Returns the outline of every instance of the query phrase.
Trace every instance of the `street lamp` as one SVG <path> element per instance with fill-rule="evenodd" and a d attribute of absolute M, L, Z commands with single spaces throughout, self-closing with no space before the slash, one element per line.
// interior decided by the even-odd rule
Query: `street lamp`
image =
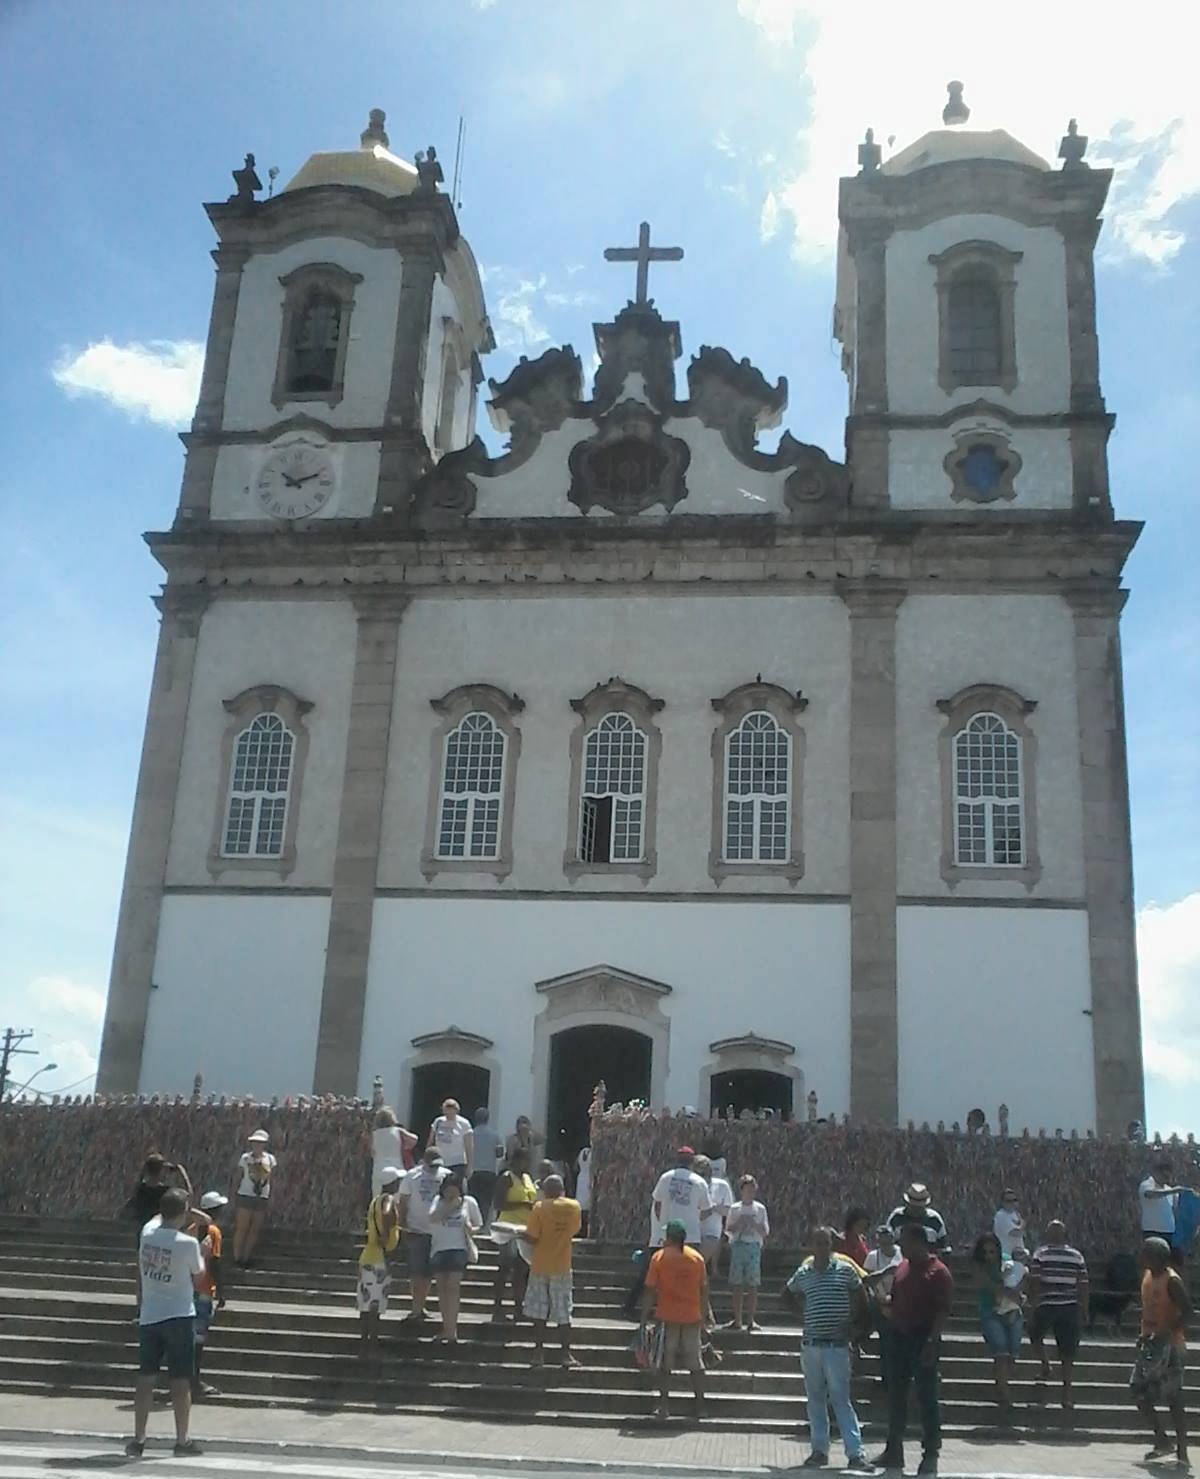
<path fill-rule="evenodd" d="M 24 1092 L 34 1080 L 43 1073 L 57 1069 L 57 1063 L 52 1062 L 42 1066 L 22 1085 L 18 1089 L 11 1091 L 14 1097 Z"/>

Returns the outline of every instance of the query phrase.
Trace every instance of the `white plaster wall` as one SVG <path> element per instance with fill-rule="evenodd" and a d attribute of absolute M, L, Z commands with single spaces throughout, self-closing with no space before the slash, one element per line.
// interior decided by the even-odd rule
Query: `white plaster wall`
<path fill-rule="evenodd" d="M 719 432 L 703 426 L 697 418 L 670 419 L 665 426 L 666 433 L 687 443 L 691 456 L 684 480 L 689 493 L 672 511 L 681 514 L 727 514 L 748 515 L 783 512 L 786 508 L 783 491 L 788 471 L 762 472 L 750 469 L 733 457 Z M 595 422 L 580 419 L 567 421 L 562 427 L 544 436 L 532 459 L 500 478 L 477 478 L 477 517 L 581 517 L 581 510 L 567 498 L 570 485 L 568 457 L 575 444 L 596 434 Z M 660 504 L 638 518 L 642 521 L 663 517 L 666 512 Z M 611 517 L 607 510 L 595 507 L 586 516 L 592 520 Z M 624 391 L 640 388 L 641 376 L 630 376 Z"/>
<path fill-rule="evenodd" d="M 429 804 L 432 736 L 437 720 L 429 701 L 467 682 L 487 682 L 520 695 L 527 707 L 515 720 L 523 733 L 514 816 L 514 871 L 502 886 L 507 889 L 570 890 L 562 862 L 568 839 L 569 743 L 578 718 L 569 703 L 615 674 L 666 701 L 657 719 L 663 739 L 657 818 L 658 874 L 645 885 L 647 891 L 717 891 L 708 871 L 712 808 L 711 737 L 719 719 L 710 701 L 759 675 L 809 699 L 800 720 L 808 739 L 804 779 L 804 846 L 807 869 L 795 892 L 847 892 L 848 698 L 848 619 L 843 602 L 829 595 L 659 595 L 643 598 L 580 592 L 570 596 L 510 594 L 500 599 L 463 594 L 414 600 L 402 621 L 379 877 L 385 887 L 425 887 L 419 864 Z M 786 879 L 754 876 L 725 882 L 722 889 L 789 893 Z M 589 889 L 641 889 L 638 879 L 588 874 L 574 886 Z M 442 873 L 438 885 L 462 888 L 496 887 L 491 874 Z"/>
<path fill-rule="evenodd" d="M 1072 615 L 1057 595 L 979 595 L 909 596 L 899 607 L 897 634 L 898 893 L 909 896 L 945 896 L 952 892 L 941 876 L 942 808 L 938 742 L 946 720 L 935 704 L 974 683 L 991 683 L 1009 687 L 1038 704 L 1028 721 L 1036 736 L 1037 839 L 1043 872 L 1033 897 L 1083 898 L 1082 821 Z M 1023 883 L 964 881 L 952 891 L 959 897 L 973 895 L 1027 897 Z"/>
<path fill-rule="evenodd" d="M 283 530 L 291 526 L 286 522 L 271 519 L 255 496 L 256 482 L 275 444 L 234 444 L 219 448 L 213 485 L 211 515 L 214 520 L 254 520 L 276 524 Z M 329 445 L 329 454 L 333 462 L 337 484 L 333 497 L 314 515 L 312 519 L 359 517 L 369 516 L 374 509 L 378 480 L 381 445 L 377 442 L 334 442 Z M 304 435 L 319 436 L 311 428 Z"/>
<path fill-rule="evenodd" d="M 1003 217 L 988 215 L 958 215 L 937 220 L 916 230 L 895 232 L 887 245 L 887 365 L 889 408 L 894 414 L 942 412 L 951 404 L 976 398 L 972 387 L 959 387 L 949 394 L 938 385 L 938 313 L 935 266 L 927 259 L 962 241 L 985 240 L 1024 254 L 1015 267 L 1015 340 L 1018 382 L 1011 394 L 991 385 L 977 393 L 1020 412 L 1056 412 L 1069 410 L 1070 385 L 1065 253 L 1062 237 L 1052 226 L 1030 227 Z"/>
<path fill-rule="evenodd" d="M 196 1072 L 204 1075 L 204 1093 L 270 1096 L 312 1092 L 329 914 L 328 897 L 269 898 L 168 896 L 163 900 L 139 1091 L 190 1094 Z"/>
<path fill-rule="evenodd" d="M 1070 509 L 1073 505 L 1073 477 L 1068 433 L 1064 430 L 1023 426 L 1009 427 L 991 419 L 967 418 L 951 427 L 919 430 L 892 429 L 889 438 L 889 500 L 892 507 L 972 510 L 983 520 L 991 513 L 1029 508 Z M 944 461 L 957 445 L 956 438 L 969 429 L 1002 435 L 1021 459 L 1021 469 L 1014 481 L 1016 497 L 983 504 L 966 499 L 954 500 L 951 495 L 953 486 Z"/>
<path fill-rule="evenodd" d="M 279 251 L 253 256 L 243 269 L 225 398 L 224 423 L 227 430 L 255 429 L 273 425 L 297 412 L 311 412 L 334 426 L 377 426 L 382 423 L 389 391 L 401 278 L 402 257 L 392 248 L 375 248 L 343 238 L 321 237 L 295 243 Z M 363 277 L 355 291 L 342 400 L 335 406 L 309 401 L 288 403 L 277 409 L 271 399 L 276 374 L 285 290 L 279 280 L 303 264 L 331 262 Z"/>
<path fill-rule="evenodd" d="M 167 869 L 168 884 L 208 884 L 213 881 L 207 865 L 217 810 L 225 799 L 219 794 L 222 741 L 229 717 L 222 702 L 257 684 L 277 684 L 314 704 L 304 719 L 310 738 L 296 833 L 297 866 L 285 881 L 276 872 L 222 866 L 220 882 L 255 885 L 330 886 L 341 796 L 356 639 L 355 615 L 349 601 L 217 599 L 204 615 L 198 644 Z"/>
<path fill-rule="evenodd" d="M 398 1094 L 401 1061 L 413 1054 L 412 1038 L 453 1025 L 494 1041 L 490 1054 L 501 1063 L 500 1091 L 491 1104 L 492 1121 L 508 1128 L 519 1114 L 542 1109 L 530 1104 L 535 1017 L 545 1004 L 535 982 L 603 963 L 671 985 L 674 992 L 658 1003 L 671 1022 L 666 1099 L 673 1108 L 696 1102 L 700 1067 L 711 1059 L 710 1042 L 750 1031 L 796 1044 L 795 1062 L 828 1111 L 842 1114 L 849 1105 L 849 909 L 843 904 L 697 903 L 517 900 L 381 899 L 375 903 L 359 1090 L 368 1094 L 375 1073 L 383 1074 L 386 1094 Z"/>
<path fill-rule="evenodd" d="M 1086 912 L 1081 910 L 907 907 L 898 910 L 899 1119 L 964 1124 L 970 1108 L 981 1107 L 995 1130 L 999 1104 L 1009 1105 L 1011 1131 L 1095 1128 L 1095 1096 Z"/>
<path fill-rule="evenodd" d="M 433 447 L 438 417 L 443 359 L 446 332 L 443 320 L 448 317 L 457 322 L 459 318 L 456 302 L 443 277 L 435 278 L 425 357 L 421 407 L 422 427 L 428 447 Z"/>

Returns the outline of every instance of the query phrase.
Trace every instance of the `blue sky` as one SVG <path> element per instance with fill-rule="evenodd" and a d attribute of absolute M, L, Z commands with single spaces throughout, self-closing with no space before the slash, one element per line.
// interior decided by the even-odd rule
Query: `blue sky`
<path fill-rule="evenodd" d="M 370 106 L 385 107 L 393 150 L 406 156 L 432 141 L 450 168 L 460 112 L 468 122 L 460 221 L 481 262 L 499 346 L 484 370 L 501 379 L 518 355 L 568 341 L 588 357 L 592 322 L 621 307 L 633 275 L 602 261 L 602 247 L 632 242 L 645 217 L 661 242 L 685 246 L 685 262 L 656 269 L 650 291 L 682 325 L 686 354 L 713 342 L 790 381 L 790 429 L 840 455 L 846 394 L 830 332 L 837 174 L 854 170 L 854 146 L 868 123 L 899 147 L 938 122 L 947 78 L 961 76 L 978 125 L 1002 125 L 1051 158 L 1070 114 L 1092 138 L 1092 160 L 1118 166 L 1097 274 L 1104 390 L 1119 423 L 1111 446 L 1114 496 L 1121 515 L 1148 521 L 1129 568 L 1124 638 L 1151 1125 L 1200 1128 L 1200 782 L 1198 778 L 1200 627 L 1194 577 L 1200 279 L 1200 108 L 1183 47 L 1170 48 L 1134 15 L 1089 27 L 1074 7 L 1006 6 L 1007 45 L 997 49 L 986 18 L 939 0 L 915 7 L 791 0 L 569 3 L 365 0 L 343 7 L 308 0 L 83 6 L 66 0 L 9 0 L 0 9 L 0 86 L 8 104 L 0 245 L 6 258 L 0 492 L 5 527 L 0 588 L 0 807 L 4 964 L 0 969 L 0 1022 L 36 1027 L 49 1087 L 84 1082 L 93 1068 L 156 630 L 150 599 L 160 577 L 139 536 L 171 522 L 182 463 L 175 429 L 187 422 L 210 303 L 212 234 L 200 202 L 224 198 L 247 149 L 287 180 L 312 150 L 354 146 Z"/>

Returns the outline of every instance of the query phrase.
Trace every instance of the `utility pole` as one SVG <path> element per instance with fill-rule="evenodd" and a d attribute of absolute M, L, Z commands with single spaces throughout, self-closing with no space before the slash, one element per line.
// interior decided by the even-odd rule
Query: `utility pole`
<path fill-rule="evenodd" d="M 19 1044 L 32 1036 L 32 1029 L 17 1030 L 9 1026 L 5 1029 L 0 1047 L 0 1098 L 2 1098 L 7 1088 L 9 1076 L 9 1065 L 11 1057 L 17 1055 L 36 1055 L 36 1050 L 20 1048 Z"/>

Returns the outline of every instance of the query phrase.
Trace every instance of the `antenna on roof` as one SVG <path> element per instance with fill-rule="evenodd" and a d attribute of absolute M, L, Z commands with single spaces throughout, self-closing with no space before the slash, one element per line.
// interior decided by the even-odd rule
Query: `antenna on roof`
<path fill-rule="evenodd" d="M 452 176 L 451 199 L 456 210 L 461 210 L 462 204 L 460 190 L 462 178 L 462 166 L 465 142 L 465 122 L 464 115 L 459 115 L 455 162 Z"/>

